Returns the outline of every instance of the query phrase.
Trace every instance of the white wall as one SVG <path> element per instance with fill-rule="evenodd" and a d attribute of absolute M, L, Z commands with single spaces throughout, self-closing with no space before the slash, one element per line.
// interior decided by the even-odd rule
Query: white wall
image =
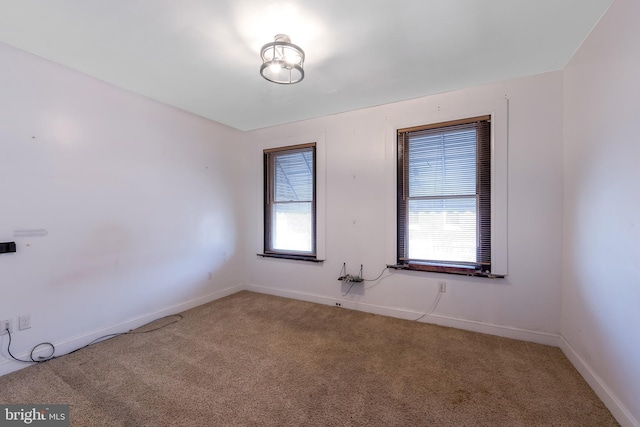
<path fill-rule="evenodd" d="M 205 302 L 240 284 L 241 261 L 237 252 L 239 197 L 230 186 L 239 170 L 233 159 L 240 132 L 118 89 L 9 46 L 0 45 L 0 241 L 17 241 L 18 253 L 0 255 L 0 319 L 12 318 L 15 324 L 19 315 L 31 314 L 32 329 L 14 333 L 12 352 L 23 356 L 36 342 L 48 341 L 61 345 L 59 351 L 73 349 L 106 332 L 123 331 L 161 315 Z M 15 237 L 15 231 L 23 229 L 44 229 L 49 234 L 38 237 Z M 0 374 L 22 366 L 4 358 L 0 358 Z M 0 337 L 1 353 L 6 356 L 7 336 Z"/>
<path fill-rule="evenodd" d="M 640 38 L 640 3 L 636 0 L 616 0 L 564 71 L 564 283 L 562 303 L 562 334 L 565 340 L 565 350 L 621 422 L 627 425 L 640 425 L 640 166 L 640 142 L 638 130 L 640 115 L 640 56 L 638 46 Z"/>
<path fill-rule="evenodd" d="M 249 289 L 330 304 L 340 301 L 343 306 L 407 318 L 416 318 L 429 309 L 437 295 L 437 282 L 444 279 L 449 286 L 434 315 L 423 320 L 433 322 L 554 344 L 560 329 L 561 252 L 562 238 L 562 77 L 560 71 L 532 77 L 469 89 L 254 131 L 245 135 L 247 170 L 253 171 L 246 185 L 247 212 L 245 237 L 247 282 Z M 363 263 L 365 278 L 375 278 L 389 261 L 387 253 L 395 247 L 395 240 L 388 231 L 394 227 L 395 186 L 394 163 L 395 128 L 441 121 L 459 115 L 463 118 L 468 108 L 503 103 L 506 96 L 509 100 L 508 207 L 509 276 L 505 279 L 487 279 L 418 272 L 392 272 L 378 284 L 369 282 L 363 287 L 357 284 L 347 296 L 341 295 L 348 290 L 337 281 L 343 262 L 347 263 L 348 273 L 355 274 Z M 305 135 L 323 135 L 326 154 L 326 261 L 319 265 L 303 262 L 261 258 L 256 256 L 260 246 L 261 190 L 261 147 L 273 139 L 292 144 Z"/>

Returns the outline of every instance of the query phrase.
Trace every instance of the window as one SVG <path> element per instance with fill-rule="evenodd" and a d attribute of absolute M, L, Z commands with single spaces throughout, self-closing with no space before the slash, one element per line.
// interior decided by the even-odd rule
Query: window
<path fill-rule="evenodd" d="M 491 273 L 491 115 L 398 130 L 397 139 L 398 166 L 397 173 L 397 264 L 410 269 L 474 275 L 486 275 Z"/>
<path fill-rule="evenodd" d="M 315 261 L 317 253 L 316 248 L 316 147 L 315 143 L 264 150 L 264 255 L 303 260 Z"/>

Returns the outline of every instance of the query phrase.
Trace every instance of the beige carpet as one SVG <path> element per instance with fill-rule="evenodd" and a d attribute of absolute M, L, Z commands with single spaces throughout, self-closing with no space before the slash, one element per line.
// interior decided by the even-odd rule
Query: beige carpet
<path fill-rule="evenodd" d="M 617 424 L 607 409 L 557 348 L 276 297 L 244 291 L 185 312 L 183 320 L 152 333 L 120 336 L 58 359 L 0 377 L 0 403 L 70 403 L 72 426 L 228 426 L 232 425 L 315 426 L 365 425 L 372 426 L 609 426 Z M 161 320 L 147 326 L 148 330 L 169 320 Z"/>

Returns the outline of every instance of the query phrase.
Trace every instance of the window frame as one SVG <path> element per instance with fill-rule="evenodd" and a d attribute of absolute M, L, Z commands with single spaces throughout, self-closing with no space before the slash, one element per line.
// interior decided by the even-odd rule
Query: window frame
<path fill-rule="evenodd" d="M 494 233 L 494 211 L 499 210 L 494 207 L 494 196 L 493 191 L 496 177 L 494 151 L 495 146 L 494 141 L 495 136 L 494 113 L 487 115 L 471 115 L 466 118 L 441 121 L 425 125 L 398 128 L 394 131 L 396 190 L 396 248 L 394 268 L 441 273 L 461 274 L 469 276 L 492 277 L 505 277 L 500 274 L 493 274 L 491 262 L 494 252 L 492 238 L 494 234 L 499 235 L 503 233 L 503 226 Z M 477 184 L 476 193 L 477 199 L 484 201 L 482 206 L 478 205 L 476 222 L 478 236 L 476 241 L 477 245 L 476 261 L 472 263 L 439 261 L 435 260 L 412 260 L 407 257 L 409 230 L 409 181 L 409 158 L 405 155 L 405 151 L 408 146 L 410 133 L 435 129 L 441 129 L 482 122 L 488 122 L 488 134 L 484 138 L 484 142 L 478 141 L 476 149 L 476 180 Z M 499 168 L 500 172 L 504 172 L 504 168 Z M 506 255 L 501 257 L 506 260 Z M 488 200 L 489 206 L 485 206 Z"/>
<path fill-rule="evenodd" d="M 317 179 L 318 177 L 317 142 L 309 142 L 300 144 L 271 148 L 265 148 L 263 151 L 263 225 L 263 252 L 259 256 L 265 257 L 280 258 L 317 262 L 322 262 L 318 258 L 318 218 Z M 281 250 L 273 248 L 273 243 L 272 239 L 273 235 L 272 209 L 274 204 L 279 203 L 274 201 L 275 187 L 275 170 L 273 165 L 275 157 L 279 154 L 284 154 L 288 152 L 301 152 L 309 150 L 312 154 L 312 190 L 311 211 L 312 217 L 311 222 L 312 226 L 311 235 L 311 251 Z"/>

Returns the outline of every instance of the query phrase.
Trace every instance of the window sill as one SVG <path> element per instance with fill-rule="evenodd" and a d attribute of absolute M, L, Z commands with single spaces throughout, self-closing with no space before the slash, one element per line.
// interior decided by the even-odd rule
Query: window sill
<path fill-rule="evenodd" d="M 461 275 L 473 277 L 496 278 L 503 278 L 506 276 L 487 273 L 469 268 L 465 268 L 442 266 L 419 264 L 396 264 L 392 265 L 387 265 L 388 268 L 398 270 L 420 271 L 427 272 Z"/>
<path fill-rule="evenodd" d="M 265 258 L 273 258 L 293 260 L 310 262 L 317 263 L 321 263 L 325 260 L 320 260 L 314 257 L 300 255 L 282 254 L 265 253 L 256 255 Z"/>

